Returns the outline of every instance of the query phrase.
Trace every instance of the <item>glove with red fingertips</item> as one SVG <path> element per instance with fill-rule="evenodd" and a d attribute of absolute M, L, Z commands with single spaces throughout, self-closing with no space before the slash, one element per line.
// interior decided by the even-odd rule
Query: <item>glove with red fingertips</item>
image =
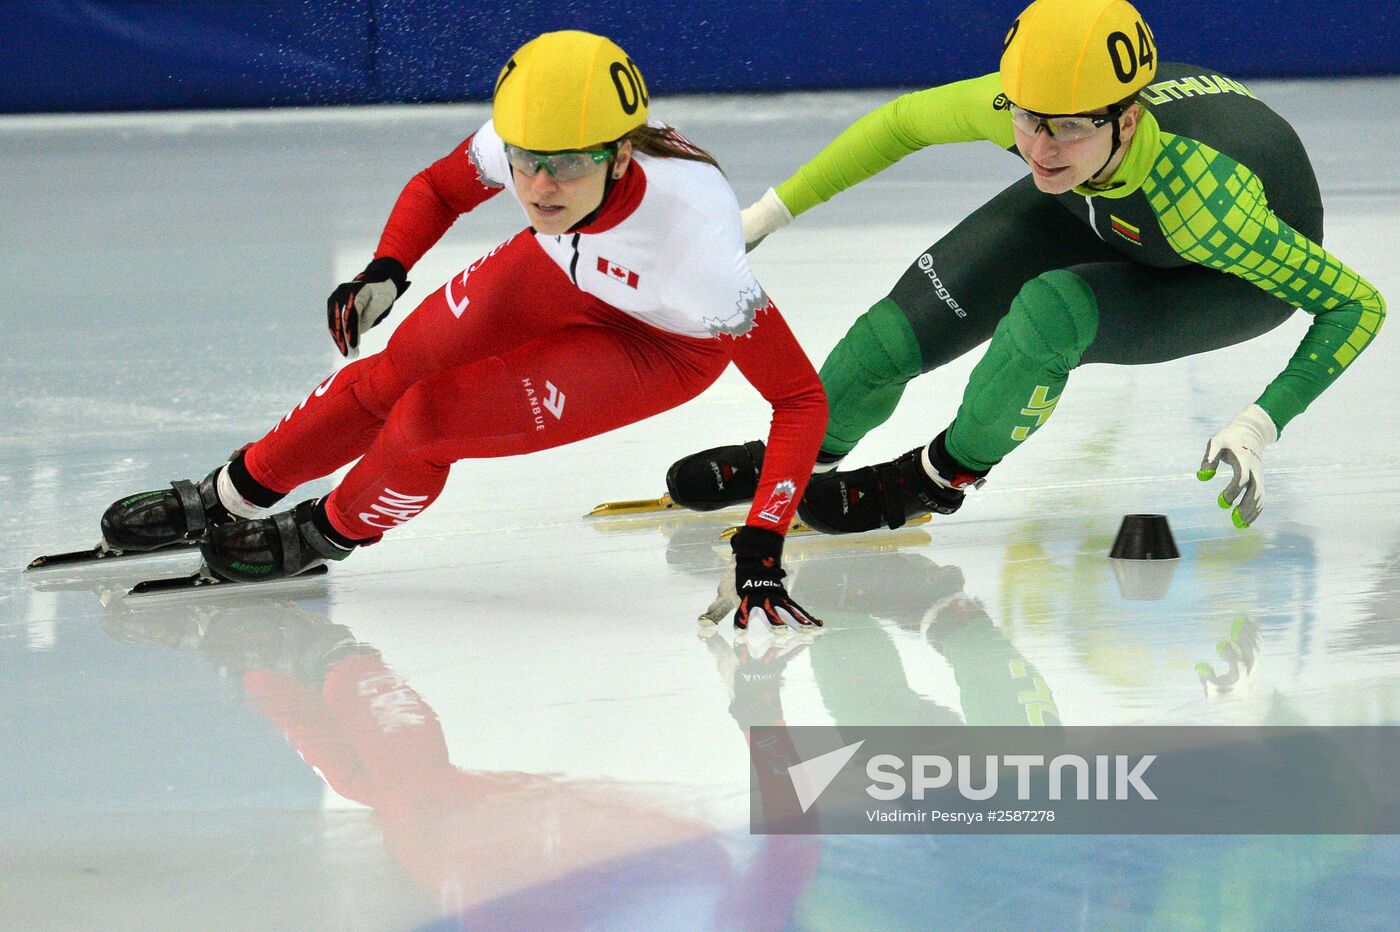
<path fill-rule="evenodd" d="M 340 284 L 327 299 L 328 328 L 338 349 L 343 356 L 352 357 L 357 354 L 361 334 L 380 323 L 389 313 L 395 301 L 404 293 L 411 283 L 406 279 L 406 268 L 396 259 L 387 256 L 374 259 L 354 280 Z"/>
<path fill-rule="evenodd" d="M 800 628 L 821 627 L 823 623 L 797 604 L 787 592 L 783 581 L 786 574 L 780 565 L 784 539 L 780 533 L 745 525 L 730 539 L 735 559 L 734 584 L 738 605 L 733 618 L 734 627 L 741 629 L 748 628 L 750 612 L 760 610 L 772 627 L 784 627 L 790 622 Z"/>

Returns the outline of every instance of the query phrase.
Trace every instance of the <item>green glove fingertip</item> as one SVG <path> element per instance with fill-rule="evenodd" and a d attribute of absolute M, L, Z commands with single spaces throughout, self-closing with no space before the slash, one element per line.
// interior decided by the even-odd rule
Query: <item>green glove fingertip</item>
<path fill-rule="evenodd" d="M 1228 509 L 1232 507 L 1232 503 L 1228 500 L 1223 492 L 1218 496 L 1217 503 L 1219 508 L 1224 509 Z"/>
<path fill-rule="evenodd" d="M 1201 481 L 1208 481 L 1214 478 L 1216 474 L 1216 470 L 1212 468 L 1206 469 L 1199 469 L 1195 476 Z"/>
<path fill-rule="evenodd" d="M 1249 527 L 1249 524 L 1243 520 L 1237 507 L 1232 513 L 1232 522 L 1235 527 L 1243 529 Z"/>

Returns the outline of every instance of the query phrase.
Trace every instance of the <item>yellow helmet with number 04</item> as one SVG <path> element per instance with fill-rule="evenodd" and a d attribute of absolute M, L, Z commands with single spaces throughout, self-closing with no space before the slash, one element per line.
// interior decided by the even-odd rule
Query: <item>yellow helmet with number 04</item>
<path fill-rule="evenodd" d="M 1013 23 L 1005 39 L 1000 72 L 1003 93 L 1014 105 L 1044 115 L 1078 114 L 1111 106 L 1134 94 L 1150 82 L 1158 69 L 1154 36 L 1137 10 L 1126 0 L 1035 0 Z"/>
<path fill-rule="evenodd" d="M 517 50 L 501 71 L 495 86 L 492 117 L 496 131 L 506 143 L 528 150 L 548 152 L 594 148 L 617 139 L 646 122 L 649 96 L 639 69 L 618 45 L 604 37 L 581 31 L 570 30 L 542 34 Z"/>

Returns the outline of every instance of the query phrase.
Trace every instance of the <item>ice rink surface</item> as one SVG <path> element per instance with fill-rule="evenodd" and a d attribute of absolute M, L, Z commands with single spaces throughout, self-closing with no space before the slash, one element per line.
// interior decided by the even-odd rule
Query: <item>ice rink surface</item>
<path fill-rule="evenodd" d="M 21 575 L 32 555 L 93 543 L 101 510 L 120 495 L 203 474 L 294 406 L 339 363 L 324 326 L 324 296 L 365 264 L 403 182 L 480 125 L 485 106 L 0 120 L 0 324 L 0 569 L 0 927 L 17 929 L 824 928 L 1355 928 L 1391 926 L 1400 911 L 1400 845 L 1385 837 L 751 837 L 745 726 L 757 724 L 1027 724 L 1027 689 L 1067 724 L 1400 724 L 1400 466 L 1393 386 L 1400 350 L 1388 329 L 1267 454 L 1267 507 L 1254 529 L 1236 530 L 1194 473 L 1205 442 L 1280 371 L 1307 325 L 1304 316 L 1249 344 L 1164 365 L 1076 370 L 1053 419 L 953 518 L 858 539 L 796 538 L 787 547 L 794 596 L 829 623 L 816 639 L 697 627 L 724 568 L 717 533 L 744 513 L 584 520 L 594 503 L 660 494 L 667 465 L 688 451 L 765 434 L 767 406 L 733 369 L 695 403 L 607 436 L 528 458 L 461 462 L 434 508 L 301 590 L 219 592 L 166 604 L 136 604 L 118 594 L 139 577 L 190 571 L 194 557 L 173 555 L 103 575 Z M 857 315 L 882 296 L 925 247 L 1025 168 L 983 143 L 918 153 L 770 238 L 751 257 L 760 278 L 817 364 Z M 1256 84 L 1309 145 L 1327 205 L 1327 244 L 1391 299 L 1400 296 L 1395 230 L 1400 204 L 1400 80 Z M 716 153 L 745 204 L 890 92 L 657 100 L 652 110 Z M 878 462 L 925 442 L 953 417 L 973 357 L 913 382 L 893 420 L 866 439 L 849 463 Z M 1160 600 L 1126 599 L 1106 554 L 1122 514 L 1166 513 L 1182 552 Z M 524 225 L 518 205 L 503 196 L 463 219 L 413 271 L 409 304 Z"/>

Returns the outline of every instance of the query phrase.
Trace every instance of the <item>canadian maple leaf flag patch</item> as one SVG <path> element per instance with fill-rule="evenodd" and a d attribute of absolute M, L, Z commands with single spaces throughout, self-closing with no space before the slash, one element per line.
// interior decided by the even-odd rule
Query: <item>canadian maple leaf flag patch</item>
<path fill-rule="evenodd" d="M 597 271 L 602 273 L 634 289 L 638 288 L 639 274 L 606 259 L 600 256 L 597 261 Z"/>

